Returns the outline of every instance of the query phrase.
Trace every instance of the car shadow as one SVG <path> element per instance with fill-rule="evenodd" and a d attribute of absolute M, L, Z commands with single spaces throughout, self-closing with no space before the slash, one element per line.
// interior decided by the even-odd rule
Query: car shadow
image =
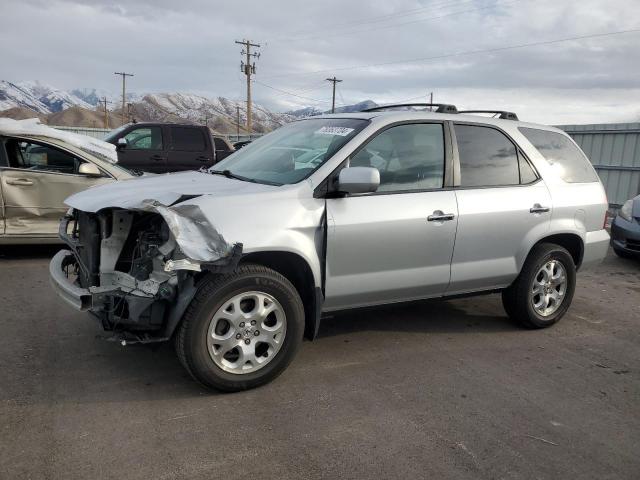
<path fill-rule="evenodd" d="M 486 309 L 488 300 L 495 304 L 495 308 L 490 308 L 492 314 L 478 313 L 476 307 L 477 299 L 433 300 L 414 302 L 407 304 L 370 308 L 341 312 L 327 318 L 322 319 L 318 335 L 319 339 L 365 331 L 444 333 L 488 332 L 517 331 L 522 329 L 504 313 L 498 296 L 483 296 L 482 310 Z"/>
<path fill-rule="evenodd" d="M 60 250 L 64 248 L 64 245 L 60 244 L 48 244 L 42 245 L 38 244 L 26 245 L 0 245 L 0 260 L 15 260 L 24 259 L 51 258 Z"/>

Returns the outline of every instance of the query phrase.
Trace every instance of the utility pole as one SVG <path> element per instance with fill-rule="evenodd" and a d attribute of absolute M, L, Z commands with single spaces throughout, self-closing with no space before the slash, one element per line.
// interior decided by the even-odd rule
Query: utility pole
<path fill-rule="evenodd" d="M 106 96 L 101 99 L 101 104 L 103 105 L 104 111 L 104 127 L 105 129 L 109 129 L 109 117 L 107 107 L 107 103 L 112 103 L 107 100 Z"/>
<path fill-rule="evenodd" d="M 122 124 L 123 126 L 126 122 L 125 123 L 126 117 L 126 113 L 125 109 L 126 99 L 125 80 L 127 76 L 131 76 L 130 77 L 134 76 L 133 74 L 122 72 L 114 72 L 115 75 L 121 75 L 122 79 Z"/>
<path fill-rule="evenodd" d="M 430 92 L 430 99 L 429 103 L 432 104 L 433 104 L 433 92 Z M 433 111 L 433 107 L 431 106 L 429 107 L 430 111 Z"/>
<path fill-rule="evenodd" d="M 127 114 L 128 122 L 131 123 L 135 123 L 134 112 L 134 107 L 132 103 L 127 103 Z"/>
<path fill-rule="evenodd" d="M 237 122 L 236 120 L 237 139 L 239 142 L 240 128 L 240 106 L 236 104 Z"/>
<path fill-rule="evenodd" d="M 251 47 L 260 48 L 260 44 L 255 44 L 249 40 L 235 41 L 235 43 L 243 46 L 241 53 L 242 55 L 246 55 L 246 61 L 241 61 L 241 71 L 246 75 L 247 79 L 247 131 L 250 136 L 251 132 L 252 124 L 251 103 L 251 75 L 256 73 L 255 62 L 252 63 L 252 57 L 256 58 L 256 59 L 260 57 L 260 53 L 251 53 Z"/>
<path fill-rule="evenodd" d="M 330 82 L 332 82 L 332 106 L 331 113 L 335 113 L 335 99 L 336 87 L 336 83 L 342 82 L 342 80 L 338 79 L 334 76 L 333 78 L 327 78 L 326 80 Z"/>

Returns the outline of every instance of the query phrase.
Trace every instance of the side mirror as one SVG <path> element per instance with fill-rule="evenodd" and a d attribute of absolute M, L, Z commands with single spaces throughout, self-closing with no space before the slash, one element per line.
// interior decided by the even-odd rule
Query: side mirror
<path fill-rule="evenodd" d="M 380 182 L 380 174 L 377 168 L 370 167 L 348 167 L 341 170 L 338 179 L 338 191 L 351 194 L 375 192 L 379 186 Z"/>
<path fill-rule="evenodd" d="M 102 173 L 99 168 L 95 165 L 91 163 L 82 163 L 79 167 L 78 172 L 79 174 L 94 177 L 101 177 Z"/>
<path fill-rule="evenodd" d="M 117 144 L 116 146 L 118 150 L 126 148 L 127 144 L 127 139 L 123 137 L 117 140 Z"/>

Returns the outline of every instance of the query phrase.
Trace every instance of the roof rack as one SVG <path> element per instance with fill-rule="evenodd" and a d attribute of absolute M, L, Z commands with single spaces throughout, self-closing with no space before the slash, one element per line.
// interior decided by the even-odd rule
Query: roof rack
<path fill-rule="evenodd" d="M 486 113 L 499 114 L 498 118 L 502 119 L 518 121 L 518 118 L 516 114 L 512 112 L 496 110 L 462 110 L 462 111 L 457 112 L 461 114 L 468 113 L 474 114 L 475 113 Z"/>
<path fill-rule="evenodd" d="M 449 113 L 453 114 L 458 113 L 456 106 L 448 104 L 430 103 L 407 103 L 405 104 L 393 104 L 381 106 L 370 108 L 363 110 L 363 112 L 374 112 L 384 110 L 391 108 L 416 107 L 437 107 L 435 111 L 437 113 Z"/>

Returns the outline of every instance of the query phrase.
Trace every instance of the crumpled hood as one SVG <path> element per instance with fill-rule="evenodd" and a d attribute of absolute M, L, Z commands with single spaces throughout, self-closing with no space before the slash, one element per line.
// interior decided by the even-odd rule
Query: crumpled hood
<path fill-rule="evenodd" d="M 138 177 L 92 188 L 68 197 L 65 202 L 68 206 L 82 211 L 94 213 L 105 208 L 144 209 L 146 205 L 152 202 L 167 206 L 174 204 L 183 196 L 213 195 L 218 196 L 252 194 L 272 191 L 278 187 L 247 182 L 201 172 L 191 171 L 186 172 L 145 177 Z"/>

